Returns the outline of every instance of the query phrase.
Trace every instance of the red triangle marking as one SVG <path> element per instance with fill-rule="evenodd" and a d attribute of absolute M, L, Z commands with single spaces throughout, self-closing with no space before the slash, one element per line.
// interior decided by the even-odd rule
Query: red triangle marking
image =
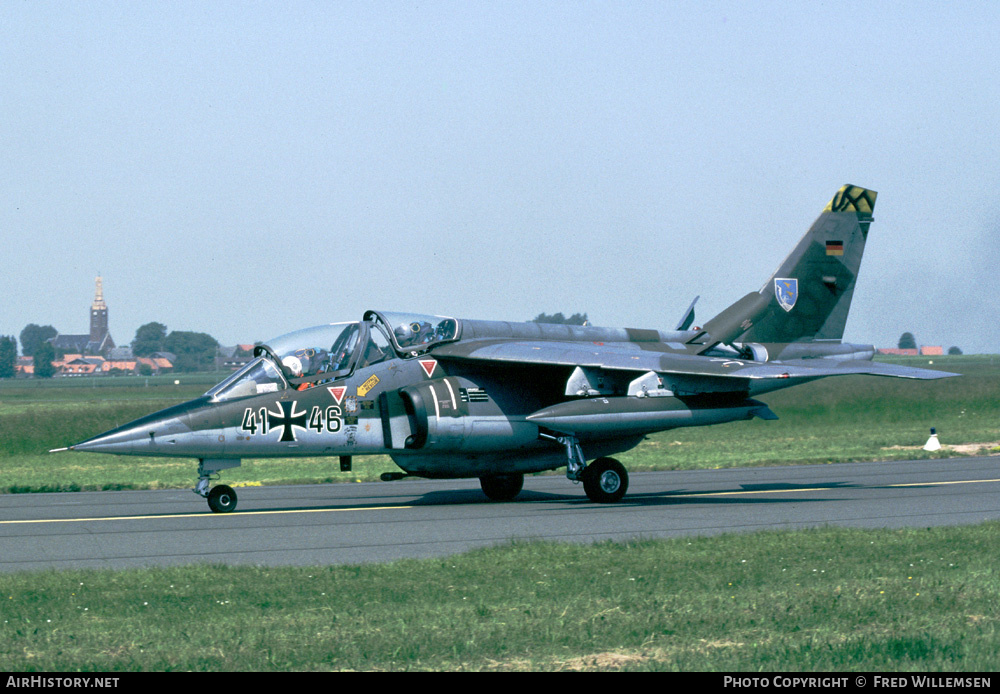
<path fill-rule="evenodd" d="M 338 386 L 334 387 L 328 387 L 328 390 L 338 405 L 342 404 L 341 403 L 347 388 L 346 386 Z"/>
<path fill-rule="evenodd" d="M 426 373 L 428 377 L 432 376 L 436 368 L 437 364 L 436 360 L 430 359 L 423 360 L 419 360 L 419 363 Z"/>

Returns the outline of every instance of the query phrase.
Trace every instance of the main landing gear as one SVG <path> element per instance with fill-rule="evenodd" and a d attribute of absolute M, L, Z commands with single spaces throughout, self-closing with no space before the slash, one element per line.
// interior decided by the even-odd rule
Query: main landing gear
<path fill-rule="evenodd" d="M 211 461 L 199 460 L 199 480 L 193 491 L 206 499 L 211 510 L 215 513 L 228 513 L 236 510 L 238 499 L 236 492 L 230 487 L 226 485 L 218 485 L 209 489 L 209 485 L 213 478 L 211 474 L 226 467 L 234 467 L 239 465 L 241 461 Z M 213 479 L 218 479 L 218 475 Z"/>
<path fill-rule="evenodd" d="M 608 457 L 597 458 L 588 466 L 579 442 L 575 436 L 554 436 L 542 433 L 541 437 L 560 443 L 565 447 L 567 456 L 567 478 L 575 482 L 583 482 L 585 492 L 590 500 L 599 503 L 614 503 L 620 501 L 626 493 L 629 481 L 626 469 L 618 460 Z"/>
<path fill-rule="evenodd" d="M 599 503 L 614 503 L 620 501 L 627 491 L 629 479 L 626 469 L 618 460 L 608 457 L 598 458 L 589 465 L 584 465 L 579 443 L 571 444 L 579 453 L 578 457 L 571 458 L 567 468 L 567 477 L 576 482 L 582 482 L 587 496 L 591 501 Z M 523 474 L 510 474 L 480 477 L 481 489 L 491 501 L 509 501 L 515 498 L 522 490 L 524 478 Z"/>
<path fill-rule="evenodd" d="M 586 467 L 581 476 L 586 494 L 592 501 L 600 503 L 613 503 L 621 500 L 627 491 L 628 483 L 628 475 L 626 469 L 617 459 L 605 457 L 596 460 Z"/>
<path fill-rule="evenodd" d="M 541 437 L 559 443 L 566 447 L 566 477 L 575 482 L 583 482 L 583 489 L 590 500 L 600 504 L 612 504 L 622 500 L 628 490 L 628 472 L 622 464 L 613 458 L 599 458 L 588 465 L 579 442 L 575 436 L 554 436 L 542 433 Z M 512 474 L 510 475 L 495 475 L 479 478 L 479 484 L 483 489 L 483 493 L 493 501 L 509 501 L 519 494 L 524 484 L 524 474 Z"/>

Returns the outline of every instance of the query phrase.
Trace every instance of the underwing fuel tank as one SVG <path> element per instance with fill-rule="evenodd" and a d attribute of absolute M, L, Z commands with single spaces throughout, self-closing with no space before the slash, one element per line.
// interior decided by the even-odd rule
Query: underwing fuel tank
<path fill-rule="evenodd" d="M 540 410 L 528 416 L 527 421 L 556 431 L 580 436 L 637 435 L 673 428 L 714 424 L 758 418 L 772 420 L 778 418 L 765 404 L 752 399 L 684 398 L 666 397 L 617 397 L 591 398 L 560 403 Z"/>

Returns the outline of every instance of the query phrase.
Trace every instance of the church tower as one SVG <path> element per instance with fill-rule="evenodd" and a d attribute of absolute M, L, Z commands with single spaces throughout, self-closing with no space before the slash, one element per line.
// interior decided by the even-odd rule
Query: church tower
<path fill-rule="evenodd" d="M 104 342 L 105 338 L 108 334 L 108 309 L 103 297 L 102 279 L 99 275 L 96 279 L 96 291 L 94 301 L 91 308 L 90 325 L 90 342 L 100 345 Z"/>

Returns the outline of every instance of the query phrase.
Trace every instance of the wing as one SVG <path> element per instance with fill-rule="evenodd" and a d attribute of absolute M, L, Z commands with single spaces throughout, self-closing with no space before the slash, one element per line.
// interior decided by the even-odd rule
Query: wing
<path fill-rule="evenodd" d="M 635 343 L 606 344 L 550 341 L 513 340 L 491 340 L 486 339 L 447 344 L 432 351 L 437 359 L 479 363 L 541 365 L 601 369 L 615 371 L 652 372 L 696 379 L 700 386 L 697 390 L 714 391 L 746 390 L 749 382 L 771 379 L 802 379 L 811 380 L 830 376 L 860 374 L 919 379 L 939 379 L 959 374 L 868 361 L 819 359 L 765 362 L 757 362 L 741 359 L 697 355 L 679 351 L 654 351 Z"/>

